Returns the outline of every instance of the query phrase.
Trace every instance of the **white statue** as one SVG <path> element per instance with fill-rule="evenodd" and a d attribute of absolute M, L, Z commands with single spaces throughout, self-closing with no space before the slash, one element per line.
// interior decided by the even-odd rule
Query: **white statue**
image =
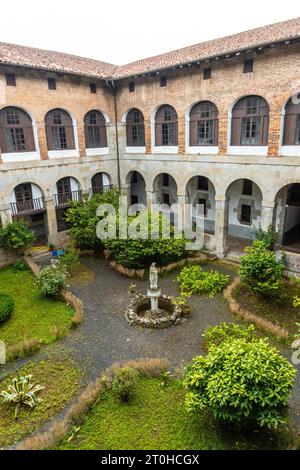
<path fill-rule="evenodd" d="M 153 292 L 154 291 L 158 290 L 158 271 L 156 267 L 156 263 L 152 263 L 150 269 L 150 288 Z"/>

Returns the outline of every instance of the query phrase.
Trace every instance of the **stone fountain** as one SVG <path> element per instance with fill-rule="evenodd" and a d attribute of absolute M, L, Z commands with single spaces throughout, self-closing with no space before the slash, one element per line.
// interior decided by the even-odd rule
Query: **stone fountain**
<path fill-rule="evenodd" d="M 125 312 L 125 316 L 128 322 L 132 325 L 138 325 L 149 328 L 166 328 L 174 324 L 178 324 L 181 320 L 183 313 L 182 307 L 176 304 L 173 297 L 171 296 L 162 295 L 161 290 L 158 284 L 158 270 L 155 263 L 151 264 L 149 278 L 149 288 L 146 295 L 137 294 L 128 306 Z"/>

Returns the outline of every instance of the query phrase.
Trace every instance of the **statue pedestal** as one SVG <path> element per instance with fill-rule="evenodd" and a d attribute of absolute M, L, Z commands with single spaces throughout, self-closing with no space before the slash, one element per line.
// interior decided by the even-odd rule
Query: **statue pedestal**
<path fill-rule="evenodd" d="M 161 289 L 158 289 L 154 290 L 148 289 L 147 294 L 150 299 L 151 305 L 151 311 L 158 311 L 158 300 L 161 294 Z"/>

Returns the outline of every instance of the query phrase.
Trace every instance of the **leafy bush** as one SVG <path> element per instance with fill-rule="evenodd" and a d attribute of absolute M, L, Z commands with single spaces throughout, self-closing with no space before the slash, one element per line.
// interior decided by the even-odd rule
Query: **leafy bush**
<path fill-rule="evenodd" d="M 280 288 L 281 282 L 283 276 L 284 262 L 283 256 L 279 259 L 276 258 L 276 254 L 268 249 L 263 241 L 258 240 L 253 242 L 252 246 L 245 248 L 246 255 L 241 257 L 241 263 L 239 272 L 241 280 L 254 292 L 266 296 L 276 292 Z"/>
<path fill-rule="evenodd" d="M 117 226 L 117 238 L 103 240 L 104 247 L 109 250 L 116 261 L 125 267 L 137 269 L 142 268 L 148 268 L 154 261 L 160 266 L 168 265 L 183 258 L 185 253 L 185 241 L 183 238 L 179 239 L 174 239 L 174 230 L 171 226 L 170 234 L 170 238 L 163 238 L 163 225 L 166 220 L 163 216 L 146 210 L 137 217 L 132 216 L 128 217 L 128 225 L 132 222 L 139 221 L 139 229 L 138 236 L 141 238 L 134 238 L 123 239 L 119 238 L 119 231 Z M 151 239 L 150 234 L 153 226 L 159 227 L 159 231 L 157 234 L 157 239 Z"/>
<path fill-rule="evenodd" d="M 32 230 L 29 229 L 26 220 L 19 220 L 14 222 L 13 222 L 0 229 L 0 247 L 1 247 L 7 250 L 11 250 L 18 253 L 22 253 L 25 249 L 30 247 L 34 242 L 36 237 Z"/>
<path fill-rule="evenodd" d="M 138 375 L 137 371 L 129 367 L 125 367 L 117 370 L 115 376 L 113 380 L 112 387 L 122 401 L 127 402 L 131 399 L 134 389 L 136 381 Z"/>
<path fill-rule="evenodd" d="M 186 395 L 186 404 L 189 411 L 198 412 L 208 409 L 216 419 L 225 422 L 246 424 L 251 421 L 255 421 L 262 427 L 275 428 L 279 425 L 287 423 L 287 405 L 293 385 L 296 372 L 294 368 L 275 348 L 271 348 L 266 339 L 249 341 L 243 337 L 242 339 L 229 339 L 218 346 L 212 347 L 206 357 L 200 356 L 195 358 L 188 367 L 185 377 L 184 384 L 188 391 Z"/>
<path fill-rule="evenodd" d="M 76 269 L 79 265 L 80 264 L 79 251 L 75 249 L 71 249 L 67 251 L 63 254 L 63 255 L 59 257 L 59 262 L 60 266 L 64 269 L 69 273 L 70 273 Z"/>
<path fill-rule="evenodd" d="M 220 345 L 224 341 L 228 340 L 230 338 L 240 339 L 243 338 L 251 342 L 254 338 L 255 332 L 255 328 L 252 324 L 248 326 L 245 326 L 234 323 L 227 323 L 225 322 L 218 325 L 208 328 L 204 331 L 203 335 L 207 349 L 210 349 L 211 347 Z"/>
<path fill-rule="evenodd" d="M 15 302 L 14 301 L 13 297 L 9 294 L 0 292 L 0 324 L 3 323 L 8 320 L 11 315 L 13 311 Z"/>
<path fill-rule="evenodd" d="M 274 247 L 278 240 L 278 234 L 271 224 L 265 232 L 259 225 L 259 228 L 255 230 L 255 236 L 256 240 L 258 240 L 264 242 L 267 248 L 272 251 Z"/>
<path fill-rule="evenodd" d="M 216 271 L 211 271 L 207 272 L 203 271 L 199 265 L 195 265 L 191 266 L 187 266 L 182 269 L 177 279 L 179 283 L 181 291 L 186 293 L 190 295 L 195 294 L 195 295 L 208 294 L 209 297 L 214 297 L 218 292 L 222 290 L 228 285 L 229 281 L 229 276 L 220 273 Z"/>
<path fill-rule="evenodd" d="M 66 278 L 67 274 L 65 270 L 57 263 L 52 263 L 52 265 L 43 267 L 39 273 L 37 279 L 37 283 L 43 295 L 47 297 L 54 297 L 58 294 L 60 290 L 66 287 Z"/>
<path fill-rule="evenodd" d="M 19 259 L 13 264 L 12 269 L 16 272 L 28 271 L 28 267 L 26 263 L 23 259 Z"/>
<path fill-rule="evenodd" d="M 15 407 L 15 419 L 17 419 L 19 409 L 22 404 L 28 406 L 33 409 L 41 400 L 35 396 L 38 392 L 44 389 L 44 386 L 39 385 L 35 385 L 31 383 L 32 375 L 20 376 L 13 379 L 13 384 L 9 386 L 7 391 L 3 391 L 0 393 L 0 397 L 2 397 L 2 403 L 6 403 L 11 404 Z"/>
<path fill-rule="evenodd" d="M 102 194 L 97 194 L 90 198 L 86 197 L 85 196 L 81 202 L 72 201 L 71 206 L 66 212 L 65 219 L 70 227 L 69 234 L 79 248 L 93 249 L 102 246 L 101 240 L 98 239 L 96 232 L 96 226 L 100 219 L 96 214 L 97 209 L 100 204 L 112 204 L 116 209 L 118 208 L 120 192 L 114 188 Z"/>

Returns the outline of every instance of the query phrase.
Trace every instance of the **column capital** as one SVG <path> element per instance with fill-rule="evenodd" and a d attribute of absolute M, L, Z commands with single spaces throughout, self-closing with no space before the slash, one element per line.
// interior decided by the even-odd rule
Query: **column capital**
<path fill-rule="evenodd" d="M 262 203 L 262 207 L 271 208 L 269 209 L 274 209 L 275 205 L 275 201 L 273 200 L 274 201 L 263 200 Z"/>

